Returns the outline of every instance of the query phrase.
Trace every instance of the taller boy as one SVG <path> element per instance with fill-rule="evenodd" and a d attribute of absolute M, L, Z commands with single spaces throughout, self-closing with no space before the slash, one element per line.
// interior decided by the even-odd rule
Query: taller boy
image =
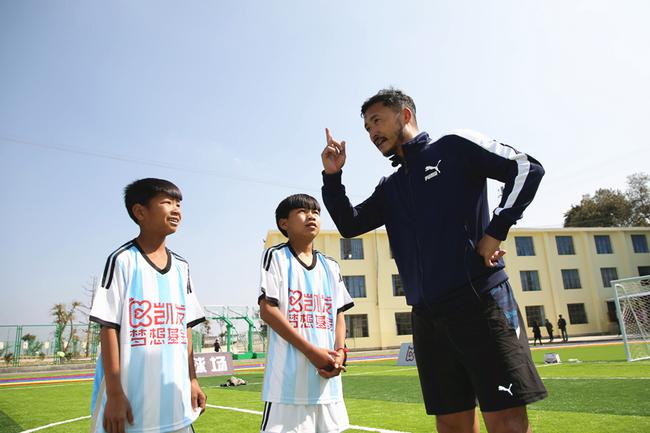
<path fill-rule="evenodd" d="M 436 415 L 438 432 L 478 432 L 479 426 L 475 408 L 478 399 L 488 431 L 492 433 L 529 431 L 525 405 L 545 397 L 546 392 L 532 362 L 522 319 L 508 283 L 499 246 L 534 196 L 544 171 L 536 159 L 473 131 L 462 130 L 446 135 L 435 141 L 418 129 L 415 105 L 411 97 L 396 89 L 384 89 L 366 101 L 361 108 L 366 130 L 375 146 L 400 169 L 380 181 L 373 194 L 361 204 L 352 207 L 341 182 L 342 168 L 346 160 L 345 143 L 334 140 L 326 129 L 327 144 L 321 155 L 324 169 L 323 201 L 343 237 L 353 237 L 385 225 L 403 284 L 408 304 L 412 306 L 413 338 L 416 359 L 427 413 Z M 505 184 L 501 201 L 490 220 L 488 208 L 486 178 L 497 179 Z"/>
<path fill-rule="evenodd" d="M 91 432 L 101 433 L 192 432 L 191 424 L 205 407 L 206 398 L 196 379 L 192 354 L 191 327 L 203 322 L 205 318 L 192 286 L 188 264 L 182 257 L 165 248 L 166 236 L 176 232 L 181 220 L 181 192 L 174 184 L 165 180 L 148 178 L 136 181 L 126 187 L 124 197 L 128 214 L 140 227 L 139 237 L 123 245 L 109 256 L 105 266 L 101 286 L 96 291 L 89 319 L 101 324 L 101 357 L 97 366 L 92 400 L 93 416 Z"/>

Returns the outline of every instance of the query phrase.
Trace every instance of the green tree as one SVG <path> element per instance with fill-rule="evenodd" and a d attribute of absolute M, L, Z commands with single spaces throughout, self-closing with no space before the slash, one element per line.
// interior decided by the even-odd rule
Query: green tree
<path fill-rule="evenodd" d="M 54 323 L 61 328 L 61 334 L 59 344 L 61 351 L 68 352 L 69 345 L 73 340 L 76 335 L 76 331 L 74 326 L 74 322 L 76 309 L 83 305 L 80 301 L 73 301 L 71 304 L 70 309 L 67 308 L 66 304 L 60 303 L 55 304 L 51 309 L 51 313 L 54 318 Z M 62 336 L 63 332 L 69 324 L 69 334 L 68 339 L 64 341 Z"/>
<path fill-rule="evenodd" d="M 63 341 L 63 331 L 68 321 L 68 314 L 66 309 L 66 305 L 62 303 L 57 303 L 52 307 L 51 311 L 51 315 L 54 316 L 54 322 L 57 326 L 60 331 L 57 335 L 57 340 L 56 344 L 57 350 L 61 351 L 65 351 Z"/>
<path fill-rule="evenodd" d="M 573 205 L 564 215 L 564 227 L 612 227 L 635 226 L 650 226 L 650 175 L 643 173 L 636 173 L 627 177 L 627 188 L 625 193 L 612 189 L 600 189 L 592 196 L 586 194 L 578 205 Z"/>
<path fill-rule="evenodd" d="M 631 225 L 636 226 L 650 226 L 650 175 L 643 173 L 637 173 L 630 175 L 627 179 L 628 188 L 626 191 L 626 197 L 632 208 L 632 218 Z"/>
<path fill-rule="evenodd" d="M 564 227 L 614 227 L 629 226 L 632 219 L 632 206 L 624 194 L 618 190 L 606 189 L 599 189 L 592 197 L 588 195 L 584 196 L 579 204 L 572 206 L 570 210 L 565 213 Z"/>
<path fill-rule="evenodd" d="M 32 334 L 26 334 L 22 336 L 21 340 L 27 342 L 28 346 L 26 354 L 32 356 L 36 355 L 42 350 L 43 343 L 38 341 L 36 336 Z"/>
<path fill-rule="evenodd" d="M 200 332 L 205 336 L 209 336 L 211 333 L 211 325 L 210 320 L 205 320 L 207 321 L 202 322 Z"/>

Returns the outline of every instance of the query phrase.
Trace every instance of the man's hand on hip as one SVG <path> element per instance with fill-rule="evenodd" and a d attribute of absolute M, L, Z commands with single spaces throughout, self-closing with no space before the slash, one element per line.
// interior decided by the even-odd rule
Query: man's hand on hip
<path fill-rule="evenodd" d="M 507 251 L 499 249 L 501 241 L 485 233 L 480 240 L 476 248 L 479 255 L 483 257 L 485 265 L 488 267 L 495 267 L 499 259 L 505 255 Z"/>

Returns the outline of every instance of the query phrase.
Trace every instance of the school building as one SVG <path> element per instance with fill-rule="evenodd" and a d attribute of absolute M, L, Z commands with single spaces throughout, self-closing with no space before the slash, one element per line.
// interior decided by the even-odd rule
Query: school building
<path fill-rule="evenodd" d="M 650 227 L 614 228 L 585 228 L 521 229 L 513 227 L 502 247 L 506 252 L 506 269 L 527 327 L 528 336 L 532 338 L 531 325 L 536 319 L 541 325 L 547 317 L 557 330 L 557 320 L 559 313 L 566 319 L 569 338 L 574 335 L 618 333 L 614 301 L 614 290 L 609 281 L 618 279 L 650 274 L 650 251 L 648 245 Z M 411 340 L 410 308 L 406 303 L 396 265 L 392 258 L 386 230 L 380 229 L 352 239 L 343 239 L 337 231 L 323 231 L 315 241 L 315 248 L 338 261 L 348 290 L 354 299 L 355 307 L 346 312 L 347 344 L 352 349 L 391 348 Z M 268 231 L 265 247 L 286 242 L 286 238 L 277 230 Z"/>

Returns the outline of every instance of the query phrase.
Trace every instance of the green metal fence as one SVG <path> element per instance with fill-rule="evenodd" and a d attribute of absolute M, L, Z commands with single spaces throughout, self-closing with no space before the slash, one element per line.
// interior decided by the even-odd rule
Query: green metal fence
<path fill-rule="evenodd" d="M 9 367 L 46 365 L 50 364 L 95 362 L 99 340 L 99 326 L 93 323 L 89 324 L 68 324 L 64 327 L 54 324 L 28 325 L 0 325 L 0 368 Z"/>
<path fill-rule="evenodd" d="M 93 322 L 72 324 L 68 323 L 64 326 L 53 324 L 25 325 L 0 325 L 0 372 L 3 368 L 10 367 L 39 366 L 72 363 L 80 364 L 96 362 L 100 344 L 99 325 Z M 234 359 L 263 358 L 266 350 L 266 328 L 259 319 L 259 308 L 247 306 L 206 306 L 205 311 L 208 322 L 204 326 L 196 327 L 192 332 L 193 349 L 196 354 L 213 348 L 216 339 L 222 346 L 221 350 L 231 352 Z"/>
<path fill-rule="evenodd" d="M 29 325 L 0 325 L 0 372 L 3 368 L 12 367 L 44 366 L 49 365 L 96 363 L 100 342 L 99 325 L 95 323 L 86 324 L 78 323 L 73 325 L 68 324 L 64 327 L 53 324 Z M 200 332 L 192 331 L 193 350 L 197 353 L 201 352 L 204 342 L 204 336 Z"/>
<path fill-rule="evenodd" d="M 259 308 L 250 306 L 205 305 L 204 309 L 207 319 L 215 326 L 210 326 L 212 334 L 209 338 L 219 340 L 223 347 L 222 349 L 233 354 L 233 359 L 264 358 L 266 349 L 265 328 L 261 323 L 259 316 Z"/>

